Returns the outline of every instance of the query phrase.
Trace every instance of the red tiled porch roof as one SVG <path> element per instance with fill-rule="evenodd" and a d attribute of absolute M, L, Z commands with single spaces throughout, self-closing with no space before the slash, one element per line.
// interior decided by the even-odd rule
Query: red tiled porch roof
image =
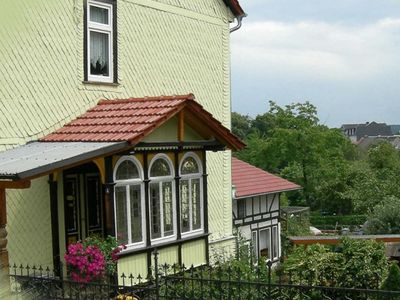
<path fill-rule="evenodd" d="M 274 175 L 240 160 L 232 156 L 232 183 L 236 188 L 236 198 L 248 197 L 257 195 L 302 189 L 299 185 L 298 185 L 282 178 Z"/>
<path fill-rule="evenodd" d="M 40 139 L 41 142 L 107 142 L 126 141 L 132 144 L 136 144 L 171 118 L 183 110 L 185 117 L 185 121 L 195 129 L 204 130 L 206 127 L 208 133 L 212 133 L 214 138 L 226 145 L 229 149 L 236 150 L 243 148 L 246 145 L 235 136 L 199 104 L 194 99 L 194 95 L 190 94 L 188 95 L 136 98 L 109 100 L 102 100 L 94 107 L 85 113 L 56 131 Z"/>

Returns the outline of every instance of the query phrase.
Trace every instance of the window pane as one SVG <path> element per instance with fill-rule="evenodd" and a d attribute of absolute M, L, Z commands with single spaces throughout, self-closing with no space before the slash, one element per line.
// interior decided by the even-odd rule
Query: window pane
<path fill-rule="evenodd" d="M 260 234 L 259 240 L 260 248 L 260 254 L 265 258 L 270 258 L 271 249 L 270 244 L 270 229 L 264 229 L 266 230 L 261 230 L 259 234 Z"/>
<path fill-rule="evenodd" d="M 130 186 L 130 198 L 131 204 L 130 202 L 131 214 L 131 229 L 132 241 L 133 243 L 137 242 L 141 242 L 143 239 L 142 234 L 142 230 L 141 207 L 141 196 L 140 185 L 133 185 L 135 186 Z"/>
<path fill-rule="evenodd" d="M 201 215 L 200 194 L 200 179 L 192 179 L 191 184 L 192 182 L 192 217 L 193 227 L 192 225 L 193 230 L 200 229 L 201 227 Z"/>
<path fill-rule="evenodd" d="M 95 6 L 90 6 L 90 21 L 105 24 L 109 24 L 108 15 L 108 9 Z"/>
<path fill-rule="evenodd" d="M 150 186 L 150 204 L 151 226 L 151 237 L 152 239 L 159 238 L 161 237 L 161 233 L 160 212 L 160 203 L 159 184 L 157 183 L 151 183 Z"/>
<path fill-rule="evenodd" d="M 277 227 L 273 227 L 272 230 L 273 252 L 273 258 L 277 258 L 278 256 L 278 242 Z"/>
<path fill-rule="evenodd" d="M 171 175 L 171 171 L 169 166 L 166 160 L 159 158 L 153 163 L 151 168 L 150 175 L 152 177 L 164 176 L 168 176 Z"/>
<path fill-rule="evenodd" d="M 190 231 L 189 208 L 189 181 L 187 180 L 181 180 L 180 184 L 180 188 L 181 208 L 181 228 L 182 232 L 185 232 Z"/>
<path fill-rule="evenodd" d="M 181 174 L 188 174 L 199 173 L 199 169 L 198 165 L 196 161 L 193 157 L 187 157 L 182 164 L 181 170 Z"/>
<path fill-rule="evenodd" d="M 116 174 L 116 180 L 124 180 L 131 179 L 140 178 L 139 173 L 139 172 L 136 166 L 133 162 L 129 160 L 125 160 L 119 165 Z"/>
<path fill-rule="evenodd" d="M 162 183 L 163 193 L 163 197 L 164 223 L 164 236 L 174 235 L 173 234 L 173 217 L 172 196 L 172 182 L 164 182 Z"/>
<path fill-rule="evenodd" d="M 237 200 L 238 214 L 238 218 L 244 218 L 246 215 L 246 204 L 245 199 L 239 199 Z"/>
<path fill-rule="evenodd" d="M 253 254 L 257 259 L 258 257 L 258 248 L 257 233 L 258 232 L 254 231 L 252 233 L 252 246 Z"/>
<path fill-rule="evenodd" d="M 93 75 L 109 76 L 109 35 L 106 33 L 102 33 L 98 32 L 90 31 L 90 74 Z"/>
<path fill-rule="evenodd" d="M 126 192 L 126 188 L 127 187 L 124 186 L 120 187 L 116 187 L 115 190 L 116 215 L 117 234 L 116 235 L 119 243 L 122 243 L 127 244 L 128 242 L 127 219 Z"/>

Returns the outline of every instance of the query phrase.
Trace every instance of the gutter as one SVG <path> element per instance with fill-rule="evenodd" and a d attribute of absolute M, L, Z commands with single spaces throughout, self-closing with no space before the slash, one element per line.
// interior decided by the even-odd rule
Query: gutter
<path fill-rule="evenodd" d="M 238 30 L 240 29 L 242 25 L 242 21 L 244 17 L 247 17 L 247 14 L 243 14 L 236 17 L 237 23 L 237 25 L 231 28 L 230 29 L 230 33 L 234 33 L 233 32 Z"/>

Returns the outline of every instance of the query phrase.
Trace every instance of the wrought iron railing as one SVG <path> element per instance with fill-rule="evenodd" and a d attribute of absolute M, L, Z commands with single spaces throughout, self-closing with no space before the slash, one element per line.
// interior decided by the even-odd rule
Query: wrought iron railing
<path fill-rule="evenodd" d="M 375 289 L 364 289 L 308 285 L 306 281 L 294 284 L 288 274 L 275 274 L 272 263 L 259 266 L 253 266 L 244 270 L 242 264 L 222 264 L 215 266 L 186 267 L 180 266 L 158 265 L 158 255 L 155 251 L 154 256 L 155 264 L 153 274 L 147 277 L 120 274 L 120 278 L 111 278 L 107 281 L 94 283 L 77 283 L 65 278 L 57 276 L 58 272 L 45 268 L 26 265 L 14 265 L 10 267 L 11 286 L 14 293 L 24 293 L 35 299 L 124 299 L 128 300 L 141 299 L 179 299 L 202 300 L 216 299 L 225 300 L 253 299 L 257 300 L 272 299 L 284 300 L 309 299 L 376 299 L 400 299 L 400 291 L 387 291 Z"/>

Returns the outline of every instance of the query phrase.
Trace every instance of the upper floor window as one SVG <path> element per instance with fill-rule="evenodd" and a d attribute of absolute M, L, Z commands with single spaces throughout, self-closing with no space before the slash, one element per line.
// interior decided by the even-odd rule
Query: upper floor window
<path fill-rule="evenodd" d="M 203 201 L 202 178 L 202 172 L 199 158 L 193 153 L 188 153 L 183 157 L 180 167 L 180 174 L 181 178 L 180 183 L 180 196 L 181 218 L 181 230 L 183 235 L 203 230 Z"/>
<path fill-rule="evenodd" d="M 112 1 L 103 2 L 97 1 L 87 1 L 86 18 L 86 38 L 87 42 L 86 47 L 86 53 L 85 80 L 97 82 L 106 82 L 110 83 L 114 82 L 114 47 L 114 27 L 115 29 L 114 5 Z"/>
<path fill-rule="evenodd" d="M 117 237 L 119 241 L 128 245 L 137 246 L 141 246 L 144 244 L 145 230 L 145 224 L 143 216 L 145 216 L 145 212 L 142 169 L 141 171 L 140 163 L 134 158 L 130 157 L 122 157 L 117 163 L 114 171 L 115 191 L 115 209 L 116 231 Z"/>
<path fill-rule="evenodd" d="M 169 239 L 175 238 L 176 226 L 175 221 L 176 215 L 174 191 L 174 181 L 172 164 L 167 155 L 159 154 L 155 156 L 150 164 L 149 172 L 150 182 L 149 186 L 150 226 L 150 234 L 153 241 Z"/>

